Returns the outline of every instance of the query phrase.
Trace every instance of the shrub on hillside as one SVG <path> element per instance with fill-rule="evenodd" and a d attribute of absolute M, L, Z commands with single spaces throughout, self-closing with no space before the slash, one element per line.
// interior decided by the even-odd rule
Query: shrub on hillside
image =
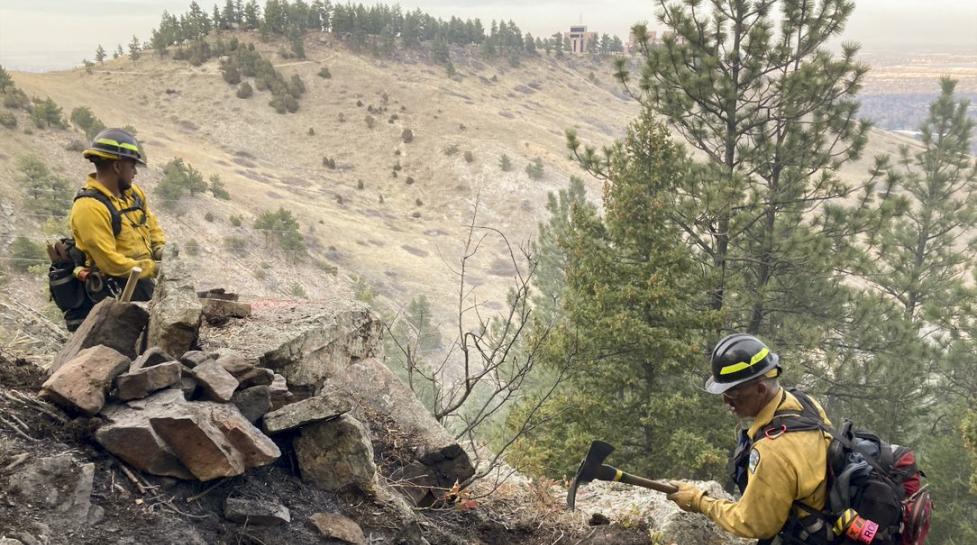
<path fill-rule="evenodd" d="M 44 99 L 35 98 L 31 113 L 31 117 L 36 127 L 40 129 L 53 128 L 66 129 L 68 126 L 64 119 L 62 108 L 49 97 Z"/>
<path fill-rule="evenodd" d="M 283 99 L 286 110 L 290 113 L 295 113 L 299 108 L 299 104 L 296 98 L 291 95 L 285 95 Z"/>
<path fill-rule="evenodd" d="M 293 97 L 297 99 L 301 97 L 306 91 L 306 87 L 300 76 L 297 74 L 293 74 L 290 80 L 288 87 L 288 91 Z"/>
<path fill-rule="evenodd" d="M 73 124 L 84 132 L 86 136 L 90 141 L 93 137 L 106 128 L 103 122 L 94 115 L 90 108 L 86 106 L 74 108 L 70 115 L 70 119 Z"/>
<path fill-rule="evenodd" d="M 237 98 L 246 99 L 253 95 L 253 90 L 251 86 L 248 82 L 243 82 L 239 87 L 236 94 Z"/>
<path fill-rule="evenodd" d="M 512 170 L 513 166 L 510 158 L 504 153 L 500 158 L 499 163 L 500 169 L 504 172 L 508 172 Z"/>
<path fill-rule="evenodd" d="M 287 110 L 284 99 L 282 97 L 276 96 L 268 103 L 277 113 L 282 114 L 286 114 Z"/>
<path fill-rule="evenodd" d="M 31 102 L 28 96 L 21 89 L 13 88 L 4 95 L 3 106 L 9 109 L 16 109 L 29 110 Z"/>
<path fill-rule="evenodd" d="M 44 261 L 46 257 L 44 248 L 39 244 L 23 236 L 19 236 L 14 239 L 8 251 L 11 258 L 11 268 L 16 271 L 23 272 L 28 272 L 29 268 Z"/>
<path fill-rule="evenodd" d="M 238 85 L 241 81 L 241 77 L 240 72 L 236 64 L 229 61 L 221 62 L 220 68 L 223 78 L 229 85 Z"/>
<path fill-rule="evenodd" d="M 367 115 L 365 118 L 365 122 L 368 129 L 373 129 L 375 125 L 375 119 L 372 115 Z"/>
<path fill-rule="evenodd" d="M 405 128 L 402 132 L 401 138 L 404 143 L 411 143 L 414 138 L 414 132 L 410 128 Z"/>
<path fill-rule="evenodd" d="M 210 178 L 210 191 L 215 198 L 223 200 L 230 200 L 230 195 L 218 174 L 213 174 Z"/>
<path fill-rule="evenodd" d="M 537 157 L 530 162 L 526 167 L 525 170 L 530 179 L 535 180 L 539 180 L 543 178 L 544 171 L 544 167 L 541 159 Z"/>
<path fill-rule="evenodd" d="M 334 158 L 331 158 L 327 156 L 324 156 L 322 162 L 324 167 L 331 169 L 335 169 L 336 167 L 336 162 Z"/>
<path fill-rule="evenodd" d="M 318 73 L 318 76 L 324 79 L 329 79 L 332 77 L 329 68 L 325 66 L 323 66 Z"/>
<path fill-rule="evenodd" d="M 447 156 L 452 156 L 458 153 L 460 147 L 456 144 L 451 144 L 444 147 L 442 152 Z"/>
<path fill-rule="evenodd" d="M 471 163 L 474 162 L 474 155 L 472 151 L 467 149 L 464 153 L 464 158 L 467 163 Z"/>
<path fill-rule="evenodd" d="M 306 254 L 306 249 L 303 237 L 299 231 L 299 224 L 291 212 L 283 208 L 279 208 L 278 212 L 267 211 L 258 216 L 254 225 L 255 229 L 263 231 L 266 241 L 276 241 L 287 256 L 291 258 L 300 258 Z"/>
<path fill-rule="evenodd" d="M 215 215 L 214 217 L 213 213 L 209 211 L 205 213 L 204 219 L 208 222 L 213 222 L 215 219 Z"/>
<path fill-rule="evenodd" d="M 230 237 L 225 237 L 224 242 L 224 247 L 227 252 L 236 257 L 241 258 L 246 258 L 249 254 L 248 248 L 249 244 L 246 239 L 239 237 L 232 236 Z"/>
<path fill-rule="evenodd" d="M 76 138 L 72 138 L 65 146 L 65 150 L 78 153 L 83 152 L 87 148 L 87 144 L 81 140 Z"/>
<path fill-rule="evenodd" d="M 191 196 L 206 191 L 208 186 L 201 173 L 189 164 L 184 162 L 180 157 L 172 160 L 163 167 L 163 177 L 157 186 L 155 192 L 163 201 L 163 206 L 174 209 L 178 200 L 187 195 Z"/>
<path fill-rule="evenodd" d="M 13 113 L 9 112 L 0 112 L 0 125 L 9 129 L 13 129 L 17 127 L 18 122 L 16 117 Z"/>
<path fill-rule="evenodd" d="M 51 173 L 46 164 L 38 158 L 33 156 L 22 156 L 17 159 L 17 184 L 24 189 L 26 197 L 25 202 L 26 207 L 37 214 L 56 218 L 64 217 L 69 210 L 72 196 L 71 184 L 62 177 Z"/>
<path fill-rule="evenodd" d="M 243 219 L 240 215 L 230 215 L 228 219 L 232 226 L 236 227 L 240 227 L 242 225 Z"/>

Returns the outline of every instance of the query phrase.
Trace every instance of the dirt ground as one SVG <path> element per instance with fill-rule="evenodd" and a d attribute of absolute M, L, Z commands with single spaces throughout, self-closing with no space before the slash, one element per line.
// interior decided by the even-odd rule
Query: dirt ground
<path fill-rule="evenodd" d="M 203 483 L 140 475 L 142 491 L 124 474 L 128 470 L 96 444 L 91 436 L 101 422 L 98 418 L 71 417 L 48 405 L 38 403 L 36 395 L 45 373 L 26 360 L 10 360 L 0 354 L 0 473 L 0 537 L 18 538 L 26 545 L 145 545 L 266 545 L 279 544 L 300 545 L 342 543 L 324 539 L 308 520 L 316 512 L 340 512 L 361 525 L 369 543 L 452 545 L 462 544 L 595 545 L 635 545 L 649 543 L 648 529 L 642 526 L 625 528 L 594 517 L 589 526 L 567 516 L 557 499 L 510 487 L 506 493 L 472 502 L 416 511 L 409 521 L 386 504 L 357 495 L 344 495 L 321 491 L 300 481 L 288 445 L 282 445 L 283 455 L 276 464 L 250 471 L 246 475 Z M 78 463 L 95 465 L 91 504 L 98 507 L 89 513 L 89 524 L 74 529 L 60 523 L 58 510 L 41 504 L 37 498 L 21 497 L 7 485 L 11 475 L 40 458 L 69 453 Z M 279 501 L 290 510 L 292 521 L 288 526 L 267 528 L 237 524 L 222 518 L 223 503 L 228 496 Z M 55 482 L 56 489 L 66 483 Z"/>

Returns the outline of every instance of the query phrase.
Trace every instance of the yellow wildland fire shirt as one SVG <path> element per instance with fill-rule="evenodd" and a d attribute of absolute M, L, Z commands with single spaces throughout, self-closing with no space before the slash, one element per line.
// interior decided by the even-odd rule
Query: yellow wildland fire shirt
<path fill-rule="evenodd" d="M 95 190 L 107 196 L 121 215 L 121 231 L 117 237 L 113 235 L 111 213 L 102 202 L 93 198 L 81 198 L 74 201 L 70 214 L 70 224 L 76 247 L 87 255 L 87 266 L 93 265 L 106 275 L 116 277 L 126 277 L 133 267 L 142 267 L 140 278 L 150 278 L 156 275 L 156 264 L 153 258 L 153 250 L 165 244 L 164 234 L 158 223 L 156 216 L 149 210 L 145 192 L 135 184 L 118 199 L 90 173 L 86 181 L 85 188 Z M 136 205 L 135 194 L 142 200 L 144 211 L 120 212 Z M 142 222 L 143 212 L 147 217 Z"/>
<path fill-rule="evenodd" d="M 761 410 L 747 433 L 755 438 L 747 472 L 748 483 L 740 500 L 736 502 L 704 497 L 701 504 L 701 512 L 727 531 L 743 538 L 768 539 L 778 534 L 786 522 L 795 500 L 818 509 L 824 509 L 827 492 L 827 454 L 831 438 L 818 430 L 790 432 L 774 437 L 763 437 L 761 430 L 770 423 L 777 411 L 802 409 L 800 402 L 785 389 Z M 830 426 L 823 409 L 815 402 L 823 421 Z"/>

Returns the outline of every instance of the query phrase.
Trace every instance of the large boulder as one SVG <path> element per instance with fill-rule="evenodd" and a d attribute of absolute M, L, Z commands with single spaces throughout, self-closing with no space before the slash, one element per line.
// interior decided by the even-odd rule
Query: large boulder
<path fill-rule="evenodd" d="M 122 303 L 112 298 L 107 298 L 96 305 L 57 355 L 48 371 L 52 375 L 84 349 L 100 345 L 108 346 L 131 359 L 137 357 L 137 343 L 149 320 L 149 316 L 145 309 L 133 303 Z"/>
<path fill-rule="evenodd" d="M 302 428 L 300 434 L 293 442 L 302 479 L 323 489 L 331 491 L 354 489 L 369 495 L 375 495 L 378 487 L 372 444 L 367 430 L 363 424 L 350 416 L 345 415 L 336 419 L 317 422 Z"/>
<path fill-rule="evenodd" d="M 202 315 L 202 306 L 193 287 L 193 280 L 185 264 L 178 259 L 169 259 L 163 268 L 151 303 L 147 341 L 149 346 L 157 346 L 166 352 L 178 358 L 188 351 L 196 344 Z"/>
<path fill-rule="evenodd" d="M 409 480 L 412 491 L 409 495 L 419 505 L 426 506 L 431 504 L 456 482 L 463 482 L 474 474 L 475 469 L 467 453 L 458 443 L 430 414 L 407 387 L 379 360 L 371 358 L 353 362 L 328 378 L 329 389 L 352 402 L 354 416 L 369 421 L 371 415 L 382 414 L 391 421 L 379 425 L 396 427 L 397 432 L 412 438 L 415 460 L 404 467 L 404 474 L 396 477 Z"/>
<path fill-rule="evenodd" d="M 183 411 L 150 418 L 153 429 L 197 479 L 204 481 L 222 477 L 241 475 L 248 469 L 268 464 L 280 457 L 281 453 L 276 444 L 256 428 L 242 415 L 234 405 L 205 402 L 190 402 L 182 406 Z"/>
<path fill-rule="evenodd" d="M 112 348 L 99 345 L 82 350 L 72 359 L 63 365 L 43 383 L 40 396 L 70 410 L 79 411 L 91 416 L 97 414 L 105 404 L 106 396 L 115 378 L 129 368 L 130 359 Z"/>
<path fill-rule="evenodd" d="M 149 420 L 182 411 L 182 407 L 186 402 L 181 391 L 177 389 L 168 389 L 155 394 L 148 398 L 122 405 L 111 405 L 102 411 L 107 423 L 100 427 L 95 435 L 97 441 L 108 451 L 139 470 L 156 475 L 173 477 L 183 479 L 190 479 L 194 477 L 153 428 Z"/>
<path fill-rule="evenodd" d="M 259 362 L 262 366 L 275 370 L 284 376 L 290 385 L 317 388 L 329 377 L 341 371 L 351 360 L 367 358 L 382 354 L 381 337 L 382 323 L 365 308 L 341 311 L 333 315 L 319 315 L 299 323 L 299 328 L 289 340 L 261 354 Z"/>

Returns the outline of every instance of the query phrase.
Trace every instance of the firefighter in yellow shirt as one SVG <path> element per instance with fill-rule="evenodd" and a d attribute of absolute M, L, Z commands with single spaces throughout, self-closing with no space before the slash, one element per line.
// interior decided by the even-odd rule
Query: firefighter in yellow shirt
<path fill-rule="evenodd" d="M 828 429 L 830 424 L 823 410 L 815 401 L 803 394 L 795 395 L 781 387 L 777 378 L 780 373 L 779 358 L 760 339 L 744 334 L 735 334 L 722 339 L 714 348 L 711 358 L 713 374 L 705 386 L 708 392 L 722 396 L 728 408 L 740 418 L 753 419 L 749 429 L 741 432 L 738 448 L 733 458 L 733 477 L 742 495 L 738 501 L 714 499 L 689 483 L 673 482 L 680 489 L 668 497 L 684 510 L 702 513 L 725 530 L 740 537 L 758 539 L 760 544 L 773 543 L 815 545 L 829 543 L 834 539 L 830 526 L 816 512 L 824 509 L 826 502 L 828 448 L 832 439 L 823 429 L 810 424 L 811 418 L 803 419 L 801 415 L 814 416 Z M 804 510 L 801 505 L 811 507 L 810 511 Z"/>
<path fill-rule="evenodd" d="M 165 241 L 164 234 L 148 205 L 144 191 L 132 182 L 137 173 L 137 164 L 146 166 L 146 157 L 142 147 L 133 135 L 123 129 L 107 129 L 96 135 L 91 144 L 82 154 L 95 165 L 95 172 L 89 175 L 83 188 L 76 195 L 70 214 L 70 224 L 75 247 L 85 255 L 85 264 L 75 269 L 76 276 L 85 282 L 90 302 L 65 315 L 70 331 L 76 328 L 97 302 L 108 296 L 118 296 L 131 270 L 137 266 L 142 270 L 132 300 L 145 301 L 151 300 L 155 286 L 154 282 Z"/>

